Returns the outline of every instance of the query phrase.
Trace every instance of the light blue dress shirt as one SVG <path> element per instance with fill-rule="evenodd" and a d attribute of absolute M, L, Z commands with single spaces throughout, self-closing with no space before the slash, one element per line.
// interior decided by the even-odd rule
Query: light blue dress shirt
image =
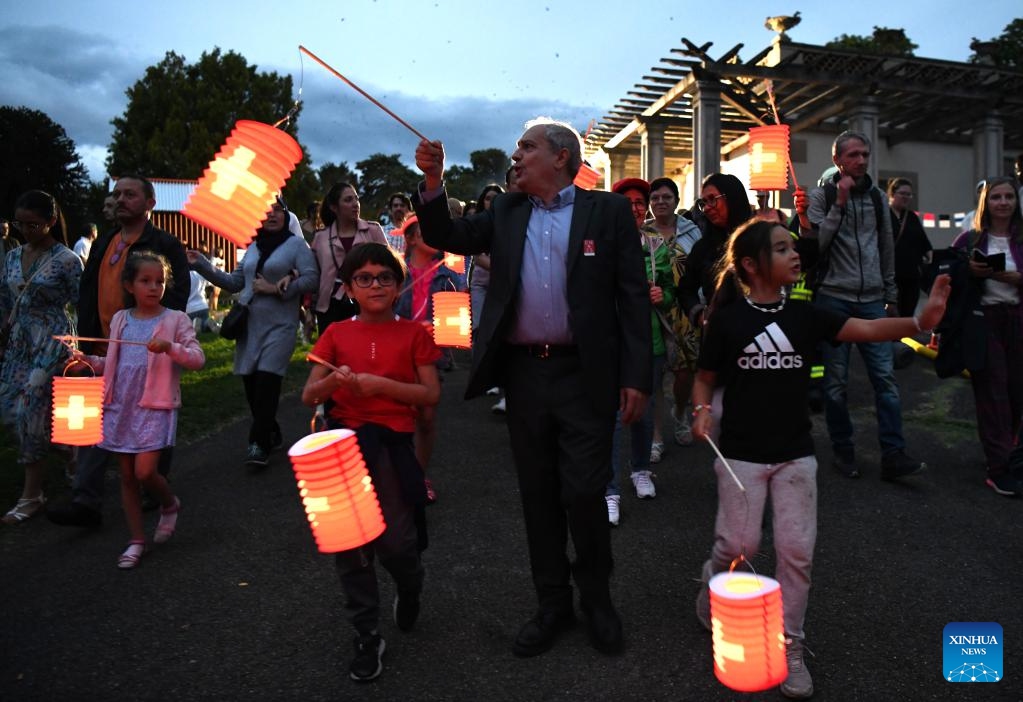
<path fill-rule="evenodd" d="M 508 342 L 515 344 L 574 344 L 569 321 L 569 309 L 567 297 L 567 269 L 569 234 L 574 207 L 575 185 L 570 185 L 557 193 L 549 207 L 534 195 L 529 197 L 533 207 L 528 224 L 520 274 L 519 288 L 516 303 L 516 317 L 508 336 Z"/>

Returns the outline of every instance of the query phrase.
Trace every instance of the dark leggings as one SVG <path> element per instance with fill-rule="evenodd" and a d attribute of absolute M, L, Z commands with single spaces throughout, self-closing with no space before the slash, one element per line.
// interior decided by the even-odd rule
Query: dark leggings
<path fill-rule="evenodd" d="M 276 419 L 283 378 L 279 375 L 263 371 L 257 371 L 249 375 L 242 376 L 246 396 L 253 419 L 249 434 L 248 443 L 257 443 L 264 451 L 269 451 L 281 433 Z"/>

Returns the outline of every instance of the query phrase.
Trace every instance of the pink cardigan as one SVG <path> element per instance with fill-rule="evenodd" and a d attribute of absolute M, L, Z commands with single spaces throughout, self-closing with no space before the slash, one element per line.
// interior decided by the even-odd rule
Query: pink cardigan
<path fill-rule="evenodd" d="M 181 407 L 180 378 L 181 369 L 198 370 L 205 365 L 204 353 L 196 337 L 192 322 L 184 312 L 168 309 L 154 331 L 153 337 L 171 340 L 171 349 L 166 353 L 149 353 L 145 386 L 139 406 L 152 409 L 169 409 Z M 112 400 L 120 344 L 110 343 L 106 357 L 88 356 L 89 362 L 94 365 L 97 373 L 103 375 L 106 367 L 112 368 L 105 384 L 104 406 L 108 406 Z M 126 324 L 128 310 L 119 310 L 111 321 L 111 339 L 119 339 Z"/>
<path fill-rule="evenodd" d="M 337 240 L 337 221 L 328 228 L 317 231 L 310 246 L 319 265 L 320 277 L 315 309 L 322 313 L 328 310 L 335 280 L 338 276 L 337 267 L 343 264 L 346 253 L 343 247 Z M 359 219 L 353 245 L 369 242 L 373 242 L 388 245 L 380 224 Z"/>

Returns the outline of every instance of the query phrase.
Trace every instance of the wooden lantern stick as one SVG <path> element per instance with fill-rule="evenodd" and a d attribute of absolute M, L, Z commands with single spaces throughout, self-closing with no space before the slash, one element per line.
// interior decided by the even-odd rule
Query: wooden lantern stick
<path fill-rule="evenodd" d="M 98 338 L 69 335 L 53 335 L 54 339 L 68 345 L 77 342 L 82 341 L 106 343 L 113 343 L 129 345 L 148 346 L 148 342 L 126 340 L 110 338 Z"/>
<path fill-rule="evenodd" d="M 328 362 L 320 357 L 310 352 L 306 354 L 306 359 L 311 362 L 313 362 L 328 368 L 332 371 L 335 372 L 344 374 L 344 371 Z"/>
<path fill-rule="evenodd" d="M 430 141 L 428 138 L 391 110 L 360 87 L 303 46 L 299 45 L 299 50 L 307 55 L 335 76 L 347 84 L 414 134 L 422 139 L 426 141 Z"/>

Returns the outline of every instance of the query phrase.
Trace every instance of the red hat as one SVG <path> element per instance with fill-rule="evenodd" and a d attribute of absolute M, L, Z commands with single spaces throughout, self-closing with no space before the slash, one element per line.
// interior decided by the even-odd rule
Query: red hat
<path fill-rule="evenodd" d="M 647 180 L 636 178 L 625 178 L 614 183 L 611 188 L 612 192 L 622 194 L 628 190 L 638 190 L 643 193 L 645 197 L 648 201 L 650 193 L 650 186 Z"/>
<path fill-rule="evenodd" d="M 405 220 L 401 226 L 397 231 L 404 237 L 407 233 L 407 229 L 413 224 L 417 223 L 418 219 L 416 215 L 412 215 Z"/>

